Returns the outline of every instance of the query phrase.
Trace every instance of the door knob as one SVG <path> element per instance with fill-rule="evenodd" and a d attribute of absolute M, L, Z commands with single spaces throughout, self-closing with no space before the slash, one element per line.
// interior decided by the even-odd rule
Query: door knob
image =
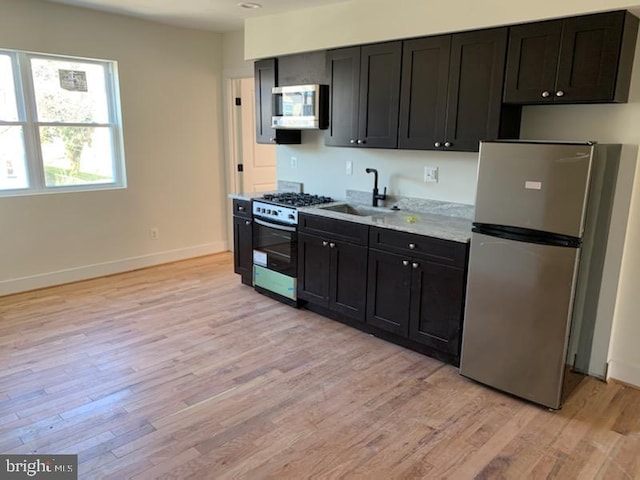
<path fill-rule="evenodd" d="M 328 243 L 327 241 L 322 241 L 322 246 L 325 247 L 329 244 Z"/>
<path fill-rule="evenodd" d="M 349 141 L 350 144 L 355 144 L 356 142 L 356 140 L 354 139 L 350 139 L 350 143 Z"/>
<path fill-rule="evenodd" d="M 452 146 L 453 145 L 449 142 L 445 142 L 444 146 L 446 147 L 444 148 L 448 148 Z"/>
<path fill-rule="evenodd" d="M 541 95 L 544 98 L 548 98 L 550 96 L 550 92 L 548 91 L 543 91 Z"/>
<path fill-rule="evenodd" d="M 557 96 L 555 97 L 561 97 L 565 95 L 565 92 L 561 90 L 560 90 L 558 91 L 557 91 L 555 95 Z"/>
<path fill-rule="evenodd" d="M 437 148 L 441 147 L 441 143 L 440 142 L 436 142 L 435 141 L 434 146 Z"/>
<path fill-rule="evenodd" d="M 337 245 L 333 242 L 330 242 L 329 245 L 330 248 L 333 248 Z"/>
<path fill-rule="evenodd" d="M 402 261 L 403 266 L 405 266 L 405 267 L 409 265 L 409 261 L 405 260 Z"/>
<path fill-rule="evenodd" d="M 419 267 L 419 263 L 415 262 L 413 264 L 412 262 L 412 267 L 413 269 L 417 269 Z"/>

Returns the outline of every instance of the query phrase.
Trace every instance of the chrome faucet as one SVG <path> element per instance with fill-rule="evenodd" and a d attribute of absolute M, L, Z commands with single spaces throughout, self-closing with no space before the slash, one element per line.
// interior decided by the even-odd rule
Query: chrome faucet
<path fill-rule="evenodd" d="M 384 189 L 384 193 L 379 195 L 378 184 L 378 170 L 371 168 L 366 168 L 366 173 L 374 173 L 374 185 L 372 195 L 372 206 L 377 207 L 379 200 L 386 200 L 386 186 Z"/>

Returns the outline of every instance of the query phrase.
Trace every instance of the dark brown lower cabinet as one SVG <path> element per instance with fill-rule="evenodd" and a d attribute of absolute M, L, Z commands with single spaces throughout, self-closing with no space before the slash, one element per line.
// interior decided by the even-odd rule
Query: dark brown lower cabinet
<path fill-rule="evenodd" d="M 369 253 L 368 288 L 367 323 L 381 329 L 408 338 L 411 292 L 411 272 L 408 262 L 403 256 L 371 249 Z M 407 262 L 406 266 L 403 262 Z"/>
<path fill-rule="evenodd" d="M 250 202 L 241 200 L 234 200 L 233 230 L 234 232 L 234 272 L 240 275 L 243 284 L 252 285 L 253 267 L 252 239 L 253 239 L 251 212 L 250 211 Z"/>
<path fill-rule="evenodd" d="M 367 323 L 381 329 L 419 343 L 443 353 L 457 357 L 459 353 L 465 278 L 464 268 L 458 268 L 400 254 L 371 249 L 369 255 Z"/>
<path fill-rule="evenodd" d="M 337 240 L 329 236 L 322 236 L 299 233 L 298 238 L 299 265 L 298 280 L 298 298 L 331 310 L 352 319 L 363 321 L 365 316 L 366 292 L 367 247 Z"/>

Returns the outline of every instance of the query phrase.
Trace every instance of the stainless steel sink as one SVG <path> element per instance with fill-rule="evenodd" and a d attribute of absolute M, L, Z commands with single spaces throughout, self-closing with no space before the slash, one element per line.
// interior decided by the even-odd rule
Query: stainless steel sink
<path fill-rule="evenodd" d="M 380 208 L 368 207 L 366 206 L 343 203 L 343 204 L 324 206 L 317 207 L 325 210 L 352 215 L 359 216 L 371 216 L 383 214 L 388 212 L 388 210 Z"/>

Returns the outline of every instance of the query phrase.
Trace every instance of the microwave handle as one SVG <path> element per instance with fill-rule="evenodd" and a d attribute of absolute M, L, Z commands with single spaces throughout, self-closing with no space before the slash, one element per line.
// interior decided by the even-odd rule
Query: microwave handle
<path fill-rule="evenodd" d="M 254 222 L 266 227 L 290 232 L 296 232 L 296 227 L 293 227 L 282 225 L 266 222 L 262 220 L 255 218 L 254 217 Z"/>

